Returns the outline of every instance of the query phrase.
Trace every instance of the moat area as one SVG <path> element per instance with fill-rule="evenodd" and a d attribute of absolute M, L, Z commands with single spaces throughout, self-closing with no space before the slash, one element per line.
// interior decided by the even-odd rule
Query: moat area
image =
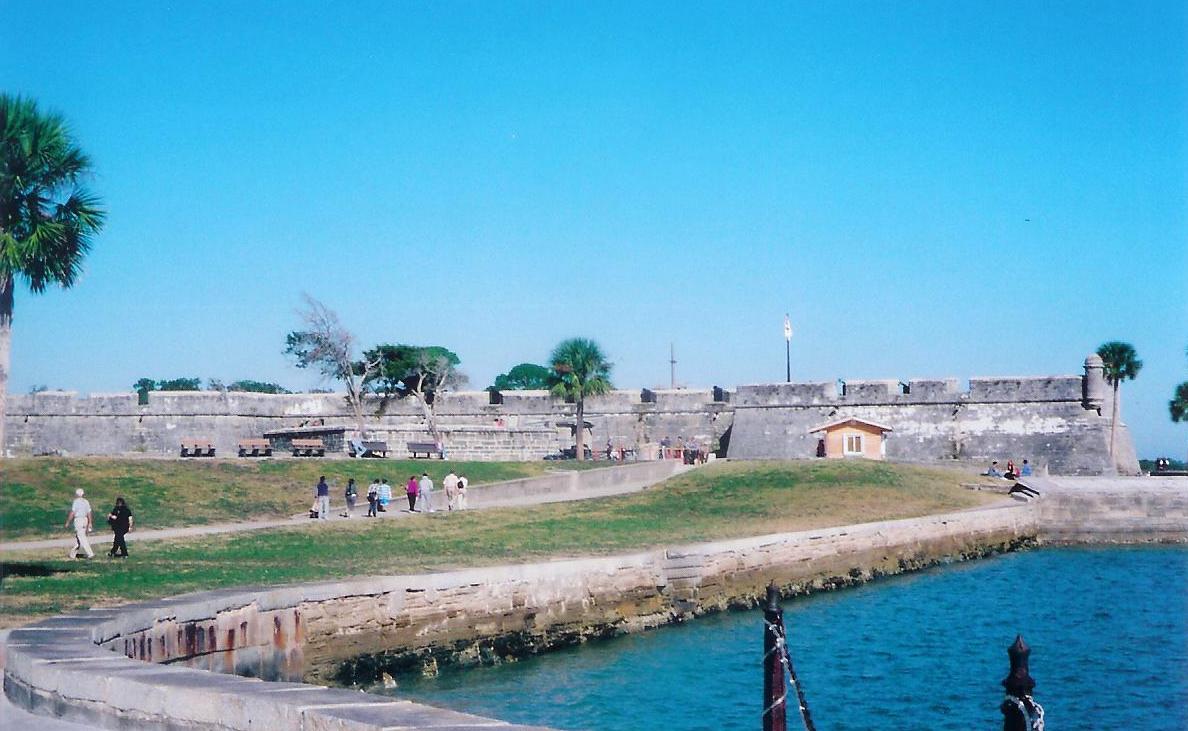
<path fill-rule="evenodd" d="M 1173 731 L 1188 727 L 1188 549 L 1181 547 L 1047 549 L 946 566 L 850 589 L 785 602 L 785 615 L 797 669 L 819 730 L 930 728 L 957 731 L 1000 727 L 1001 680 L 1007 672 L 1006 647 L 1020 631 L 1032 647 L 1032 674 L 1037 680 L 1035 697 L 1047 710 L 1049 728 L 1125 728 L 1137 731 Z M 576 730 L 627 731 L 661 728 L 751 730 L 760 724 L 762 615 L 754 610 L 711 616 L 691 623 L 583 646 L 496 667 L 447 671 L 437 678 L 404 677 L 390 694 L 514 722 Z"/>

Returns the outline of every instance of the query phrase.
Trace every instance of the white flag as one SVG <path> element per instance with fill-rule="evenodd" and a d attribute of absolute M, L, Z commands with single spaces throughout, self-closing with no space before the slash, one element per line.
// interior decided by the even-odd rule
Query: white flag
<path fill-rule="evenodd" d="M 790 340 L 792 336 L 793 331 L 789 316 L 786 313 L 784 320 L 784 324 L 783 326 L 785 339 Z"/>

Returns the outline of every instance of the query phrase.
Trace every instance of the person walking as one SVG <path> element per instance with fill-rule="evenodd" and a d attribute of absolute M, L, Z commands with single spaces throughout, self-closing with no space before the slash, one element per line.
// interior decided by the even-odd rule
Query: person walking
<path fill-rule="evenodd" d="M 125 539 L 126 534 L 131 531 L 134 523 L 133 515 L 123 496 L 116 498 L 115 504 L 107 519 L 114 533 L 114 538 L 111 550 L 108 552 L 109 557 L 128 557 L 128 551 Z"/>
<path fill-rule="evenodd" d="M 357 501 L 357 488 L 355 478 L 350 478 L 345 489 L 344 496 L 346 504 L 346 510 L 342 517 L 351 518 Z"/>
<path fill-rule="evenodd" d="M 427 473 L 423 473 L 418 483 L 418 499 L 424 504 L 424 512 L 432 513 L 435 512 L 432 500 L 432 495 L 434 486 L 433 482 Z"/>
<path fill-rule="evenodd" d="M 447 509 L 452 512 L 456 507 L 456 503 L 458 495 L 458 477 L 451 469 L 443 479 L 443 487 L 447 500 Z"/>
<path fill-rule="evenodd" d="M 93 528 L 93 517 L 90 502 L 84 498 L 85 492 L 80 488 L 75 490 L 75 497 L 65 523 L 65 527 L 69 527 L 73 524 L 77 544 L 68 553 L 68 559 L 76 559 L 79 551 L 83 552 L 88 560 L 94 557 L 94 552 L 89 543 L 87 535 Z"/>
<path fill-rule="evenodd" d="M 374 478 L 370 484 L 367 493 L 367 498 L 369 505 L 366 517 L 377 517 L 378 496 L 379 488 L 379 482 L 378 478 Z"/>
<path fill-rule="evenodd" d="M 329 486 L 326 482 L 325 476 L 321 476 L 316 487 L 316 500 L 318 516 L 319 520 L 328 520 L 329 506 Z"/>
<path fill-rule="evenodd" d="M 457 510 L 467 510 L 467 495 L 468 479 L 463 475 L 458 475 L 458 489 Z"/>
<path fill-rule="evenodd" d="M 416 476 L 411 475 L 406 485 L 406 491 L 409 507 L 409 512 L 415 512 L 415 506 L 418 500 L 419 486 Z"/>
<path fill-rule="evenodd" d="M 383 478 L 379 487 L 378 499 L 379 505 L 379 511 L 383 512 L 387 512 L 387 508 L 392 498 L 392 490 L 386 478 Z"/>

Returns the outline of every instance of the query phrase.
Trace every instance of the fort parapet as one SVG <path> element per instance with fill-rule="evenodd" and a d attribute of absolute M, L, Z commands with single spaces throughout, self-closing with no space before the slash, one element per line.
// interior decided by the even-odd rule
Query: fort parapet
<path fill-rule="evenodd" d="M 1111 406 L 1098 357 L 1089 357 L 1080 376 L 972 378 L 965 389 L 955 379 L 867 380 L 743 385 L 735 389 L 619 390 L 587 400 L 585 419 L 592 424 L 590 446 L 597 451 L 609 440 L 614 447 L 639 448 L 644 455 L 663 439 L 692 438 L 734 459 L 810 458 L 817 454 L 818 437 L 809 430 L 824 423 L 853 416 L 892 427 L 885 442 L 887 459 L 917 462 L 1023 460 L 1057 474 L 1101 474 L 1114 472 L 1108 453 Z M 233 392 L 149 392 L 147 404 L 139 405 L 135 393 L 78 395 L 67 391 L 9 397 L 5 448 L 9 454 L 65 453 L 75 455 L 176 455 L 182 438 L 211 438 L 220 455 L 234 455 L 239 440 L 313 424 L 356 429 L 343 394 L 260 394 Z M 438 423 L 450 455 L 459 459 L 537 459 L 571 445 L 575 407 L 542 391 L 444 392 L 435 403 Z M 391 400 L 378 416 L 380 401 L 368 403 L 368 431 L 376 438 L 387 439 L 399 454 L 404 441 L 425 441 L 428 434 L 421 408 L 412 400 Z M 1138 464 L 1128 429 L 1120 423 L 1116 462 L 1120 473 L 1138 473 Z"/>

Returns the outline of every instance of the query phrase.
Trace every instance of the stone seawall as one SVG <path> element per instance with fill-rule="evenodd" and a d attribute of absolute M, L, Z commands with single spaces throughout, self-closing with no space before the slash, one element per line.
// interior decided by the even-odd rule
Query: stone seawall
<path fill-rule="evenodd" d="M 298 681 L 369 680 L 386 670 L 433 671 L 440 663 L 490 663 L 584 641 L 648 628 L 731 607 L 754 606 L 771 580 L 787 595 L 836 588 L 937 563 L 1005 551 L 1030 542 L 1188 540 L 1188 480 L 1069 480 L 1048 483 L 1038 501 L 932 516 L 673 547 L 619 556 L 556 561 L 412 576 L 376 577 L 289 587 L 243 587 L 55 618 L 9 633 L 4 684 L 6 695 L 23 708 L 116 728 L 257 729 L 359 729 L 449 726 L 461 729 L 508 727 L 499 722 L 350 691 L 303 684 Z"/>

